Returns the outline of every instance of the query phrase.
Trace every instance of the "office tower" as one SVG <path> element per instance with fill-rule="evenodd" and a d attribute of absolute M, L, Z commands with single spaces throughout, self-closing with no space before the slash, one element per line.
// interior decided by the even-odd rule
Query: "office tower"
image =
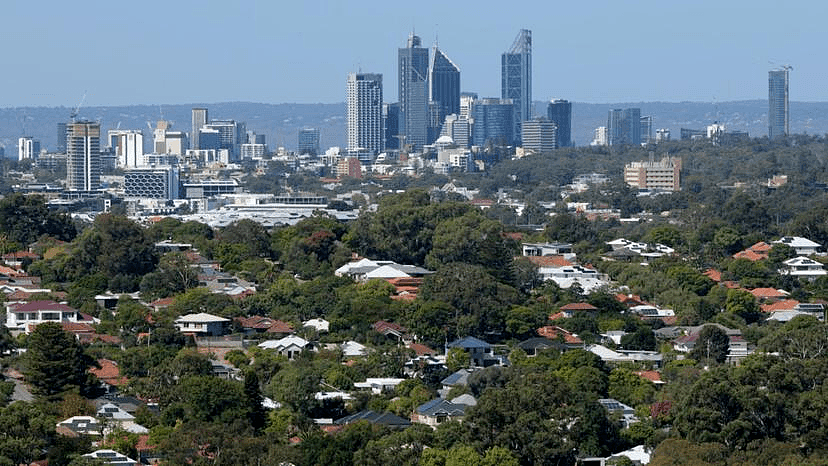
<path fill-rule="evenodd" d="M 571 147 L 573 144 L 571 138 L 571 123 L 572 105 L 568 100 L 554 99 L 548 104 L 547 111 L 547 118 L 557 126 L 557 147 Z"/>
<path fill-rule="evenodd" d="M 94 191 L 100 187 L 100 124 L 95 122 L 81 121 L 66 123 L 67 177 L 67 189 L 74 191 Z"/>
<path fill-rule="evenodd" d="M 319 155 L 319 137 L 320 133 L 318 128 L 304 128 L 299 130 L 298 139 L 297 152 L 300 154 L 308 154 L 314 156 Z"/>
<path fill-rule="evenodd" d="M 521 126 L 522 134 L 522 149 L 537 153 L 547 153 L 557 148 L 557 127 L 555 123 L 542 117 L 524 121 Z"/>
<path fill-rule="evenodd" d="M 639 145 L 641 133 L 640 126 L 641 123 L 640 108 L 629 108 L 627 109 L 613 109 L 609 111 L 607 129 L 607 140 L 609 146 L 626 144 Z"/>
<path fill-rule="evenodd" d="M 400 107 L 399 103 L 385 103 L 383 106 L 383 119 L 384 143 L 385 150 L 400 150 L 400 128 L 399 124 L 400 112 Z"/>
<path fill-rule="evenodd" d="M 413 150 L 419 150 L 427 143 L 428 115 L 428 78 L 429 54 L 428 49 L 422 47 L 420 37 L 410 33 L 407 43 L 407 47 L 398 49 L 398 92 L 400 108 L 399 129 L 404 141 L 400 142 L 400 147 L 406 144 L 411 146 Z"/>
<path fill-rule="evenodd" d="M 459 116 L 455 114 L 452 114 L 447 116 L 441 130 L 440 136 L 449 136 L 458 147 L 468 148 L 471 142 L 472 126 L 472 120 L 465 116 Z"/>
<path fill-rule="evenodd" d="M 197 150 L 200 149 L 199 131 L 208 123 L 208 112 L 207 108 L 192 108 L 192 128 L 190 137 L 192 148 Z"/>
<path fill-rule="evenodd" d="M 436 139 L 442 125 L 447 115 L 458 114 L 460 110 L 460 70 L 435 44 L 433 48 L 428 71 L 429 100 L 434 109 L 434 118 L 437 122 L 431 132 L 435 136 L 428 139 Z M 429 140 L 430 144 L 434 141 Z"/>
<path fill-rule="evenodd" d="M 228 150 L 228 161 L 231 162 L 237 161 L 240 153 L 240 145 L 246 141 L 246 127 L 245 123 L 232 120 L 213 120 L 203 127 L 219 131 L 219 145 L 218 150 Z M 204 134 L 200 134 L 200 146 L 204 146 L 204 142 L 201 139 Z"/>
<path fill-rule="evenodd" d="M 138 130 L 109 130 L 107 133 L 107 138 L 112 149 L 117 159 L 118 166 L 124 168 L 132 168 L 144 165 L 143 138 L 142 132 Z"/>
<path fill-rule="evenodd" d="M 472 108 L 472 119 L 474 120 L 472 132 L 472 144 L 476 146 L 484 146 L 488 144 L 501 145 L 511 145 L 514 141 L 515 104 L 509 99 L 501 99 L 487 98 L 475 102 Z"/>
<path fill-rule="evenodd" d="M 521 29 L 508 52 L 503 53 L 501 58 L 502 76 L 502 98 L 512 100 L 516 108 L 515 113 L 515 126 L 514 133 L 517 138 L 520 134 L 520 126 L 521 122 L 532 118 L 532 73 L 531 50 L 532 41 L 530 30 Z"/>
<path fill-rule="evenodd" d="M 61 153 L 66 153 L 66 142 L 67 128 L 67 124 L 60 121 L 57 125 L 57 142 L 56 146 L 57 148 L 56 152 Z"/>
<path fill-rule="evenodd" d="M 464 117 L 471 118 L 471 109 L 474 103 L 478 98 L 478 94 L 469 92 L 462 92 L 460 98 L 460 105 L 459 116 Z"/>
<path fill-rule="evenodd" d="M 639 139 L 641 144 L 649 144 L 652 140 L 652 116 L 641 116 L 640 119 L 640 135 Z"/>
<path fill-rule="evenodd" d="M 18 160 L 21 161 L 25 159 L 30 159 L 34 161 L 36 160 L 40 153 L 40 141 L 36 140 L 31 137 L 20 137 L 18 143 Z"/>
<path fill-rule="evenodd" d="M 383 150 L 384 137 L 382 117 L 383 100 L 382 75 L 374 73 L 349 73 L 346 88 L 347 112 L 346 126 L 347 130 L 347 151 L 356 151 L 360 149 L 376 154 Z"/>
<path fill-rule="evenodd" d="M 789 122 L 790 118 L 789 99 L 789 72 L 791 67 L 786 65 L 780 69 L 769 71 L 768 77 L 769 81 L 769 96 L 768 100 L 769 106 L 768 116 L 769 118 L 769 126 L 768 135 L 769 139 L 774 139 L 781 136 L 786 136 L 790 134 Z"/>

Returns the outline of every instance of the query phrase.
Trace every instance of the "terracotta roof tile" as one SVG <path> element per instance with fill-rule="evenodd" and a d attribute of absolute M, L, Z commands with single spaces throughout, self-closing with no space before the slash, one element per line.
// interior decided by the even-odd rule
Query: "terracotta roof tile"
<path fill-rule="evenodd" d="M 425 345 L 420 344 L 416 343 L 412 343 L 407 346 L 415 352 L 418 356 L 430 355 L 434 355 L 438 354 L 436 351 Z"/>
<path fill-rule="evenodd" d="M 777 298 L 782 298 L 786 297 L 789 293 L 783 291 L 771 288 L 756 288 L 750 291 L 755 297 L 760 299 Z"/>
<path fill-rule="evenodd" d="M 766 312 L 772 312 L 786 310 L 794 310 L 795 306 L 799 304 L 799 301 L 791 299 L 787 299 L 772 303 L 760 305 L 761 311 Z"/>
<path fill-rule="evenodd" d="M 560 327 L 554 326 L 545 326 L 540 328 L 536 331 L 538 335 L 552 340 L 556 339 L 559 335 L 563 337 L 565 343 L 569 344 L 578 345 L 583 344 L 583 341 L 575 335 Z"/>
<path fill-rule="evenodd" d="M 570 303 L 560 307 L 560 310 L 565 311 L 573 311 L 577 310 L 582 311 L 597 311 L 598 309 L 594 306 L 588 303 L 582 302 L 578 303 Z"/>
<path fill-rule="evenodd" d="M 721 272 L 711 268 L 704 272 L 703 274 L 712 280 L 716 282 L 721 282 L 722 277 L 721 276 Z"/>
<path fill-rule="evenodd" d="M 654 383 L 664 383 L 661 378 L 659 372 L 655 371 L 639 371 L 634 373 L 641 377 Z"/>
<path fill-rule="evenodd" d="M 97 361 L 100 368 L 90 368 L 89 372 L 96 376 L 100 380 L 110 385 L 117 386 L 125 385 L 129 380 L 125 377 L 121 376 L 119 368 L 116 362 L 108 359 L 100 359 Z"/>
<path fill-rule="evenodd" d="M 573 266 L 574 264 L 568 260 L 567 260 L 561 255 L 551 255 L 547 256 L 520 256 L 526 259 L 535 265 L 541 267 L 564 267 Z"/>

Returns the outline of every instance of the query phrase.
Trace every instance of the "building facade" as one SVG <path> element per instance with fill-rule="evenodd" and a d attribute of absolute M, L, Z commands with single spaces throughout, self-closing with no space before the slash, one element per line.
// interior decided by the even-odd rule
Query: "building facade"
<path fill-rule="evenodd" d="M 196 150 L 201 149 L 200 145 L 199 134 L 200 130 L 208 123 L 208 108 L 192 108 L 192 122 L 190 138 L 191 142 L 191 148 Z"/>
<path fill-rule="evenodd" d="M 514 41 L 510 49 L 501 55 L 501 63 L 502 99 L 511 99 L 515 107 L 515 117 L 513 134 L 516 138 L 520 136 L 520 126 L 521 122 L 532 118 L 532 39 L 530 30 L 522 29 Z"/>
<path fill-rule="evenodd" d="M 40 153 L 40 142 L 31 137 L 21 137 L 18 141 L 18 160 L 21 161 L 25 159 L 36 160 Z"/>
<path fill-rule="evenodd" d="M 434 137 L 428 139 L 435 139 L 439 133 L 446 116 L 460 113 L 460 69 L 435 45 L 432 51 L 428 72 L 429 94 L 429 100 L 434 108 L 435 118 L 438 123 L 430 132 Z M 428 140 L 430 145 L 434 140 Z"/>
<path fill-rule="evenodd" d="M 640 133 L 639 139 L 641 144 L 649 144 L 652 140 L 652 135 L 653 121 L 652 116 L 641 116 L 640 119 Z"/>
<path fill-rule="evenodd" d="M 109 144 L 117 159 L 117 166 L 124 168 L 133 168 L 144 165 L 143 135 L 141 131 L 137 130 L 110 130 L 106 133 Z"/>
<path fill-rule="evenodd" d="M 383 130 L 382 107 L 383 99 L 382 74 L 374 73 L 352 73 L 348 75 L 347 84 L 346 109 L 347 151 L 364 150 L 376 154 L 382 151 L 385 137 Z"/>
<path fill-rule="evenodd" d="M 573 143 L 571 136 L 572 105 L 570 101 L 559 99 L 555 99 L 548 104 L 547 111 L 547 118 L 557 126 L 557 147 L 572 147 Z"/>
<path fill-rule="evenodd" d="M 624 180 L 631 187 L 639 189 L 674 191 L 680 191 L 680 180 L 681 158 L 673 157 L 665 157 L 661 160 L 657 162 L 653 160 L 651 154 L 651 159 L 647 161 L 632 162 L 626 165 L 624 171 Z"/>
<path fill-rule="evenodd" d="M 428 79 L 429 53 L 428 49 L 422 47 L 420 37 L 410 33 L 406 47 L 398 49 L 398 92 L 400 108 L 399 131 L 404 138 L 400 145 L 406 144 L 411 146 L 414 151 L 419 150 L 427 143 L 429 114 L 428 109 Z"/>
<path fill-rule="evenodd" d="M 522 134 L 522 146 L 524 150 L 530 151 L 536 153 L 547 153 L 552 151 L 557 148 L 557 127 L 555 123 L 543 117 L 524 121 L 521 126 Z"/>
<path fill-rule="evenodd" d="M 769 78 L 769 95 L 768 99 L 769 107 L 768 113 L 769 123 L 768 135 L 769 139 L 774 139 L 781 136 L 785 136 L 789 134 L 790 115 L 789 106 L 789 75 L 790 67 L 786 66 L 781 69 L 773 70 L 769 71 L 768 80 Z"/>
<path fill-rule="evenodd" d="M 476 146 L 483 146 L 487 144 L 504 145 L 511 145 L 515 140 L 514 136 L 515 104 L 509 99 L 482 99 L 475 102 L 472 108 L 472 118 L 474 122 L 472 132 L 472 144 Z"/>
<path fill-rule="evenodd" d="M 100 188 L 100 176 L 101 172 L 100 159 L 100 123 L 85 121 L 66 123 L 66 133 L 65 137 L 67 156 L 67 189 L 73 191 L 93 191 Z"/>
<path fill-rule="evenodd" d="M 297 152 L 300 154 L 306 154 L 314 156 L 319 155 L 319 140 L 320 134 L 318 128 L 303 128 L 299 130 L 298 137 Z"/>
<path fill-rule="evenodd" d="M 607 135 L 608 145 L 622 145 L 626 144 L 637 145 L 641 144 L 641 131 L 640 127 L 641 119 L 639 108 L 629 108 L 625 109 L 613 109 L 609 111 L 607 129 Z"/>
<path fill-rule="evenodd" d="M 124 171 L 124 193 L 125 197 L 149 198 L 174 200 L 179 198 L 179 168 L 170 166 L 156 167 L 129 168 Z"/>

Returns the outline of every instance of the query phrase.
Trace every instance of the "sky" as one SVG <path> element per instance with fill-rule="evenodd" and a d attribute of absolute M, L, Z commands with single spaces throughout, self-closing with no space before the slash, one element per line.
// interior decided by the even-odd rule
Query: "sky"
<path fill-rule="evenodd" d="M 343 103 L 348 72 L 383 73 L 384 101 L 397 101 L 397 52 L 413 29 L 429 47 L 435 43 L 461 68 L 461 89 L 485 97 L 500 97 L 500 55 L 509 48 L 521 28 L 533 31 L 533 100 L 566 99 L 576 102 L 603 103 L 668 101 L 717 102 L 767 98 L 767 70 L 791 64 L 790 99 L 794 101 L 828 101 L 828 66 L 823 47 L 828 37 L 828 2 L 792 0 L 603 1 L 369 1 L 200 0 L 86 1 L 5 0 L 0 8 L 0 36 L 5 73 L 0 73 L 0 108 L 24 106 L 77 106 L 85 93 L 84 106 L 205 103 L 240 101 L 271 103 Z"/>

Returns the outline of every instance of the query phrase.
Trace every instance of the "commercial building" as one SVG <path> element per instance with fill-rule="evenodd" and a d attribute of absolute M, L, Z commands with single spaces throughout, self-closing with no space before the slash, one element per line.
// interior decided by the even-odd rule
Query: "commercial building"
<path fill-rule="evenodd" d="M 124 193 L 125 197 L 134 197 L 175 200 L 179 198 L 179 171 L 178 167 L 168 166 L 157 167 L 127 168 L 124 172 Z"/>
<path fill-rule="evenodd" d="M 653 121 L 652 116 L 641 116 L 640 119 L 640 135 L 639 139 L 641 144 L 649 144 L 652 140 L 652 135 Z"/>
<path fill-rule="evenodd" d="M 208 108 L 192 108 L 192 122 L 190 138 L 191 140 L 191 148 L 196 150 L 201 149 L 200 143 L 199 132 L 208 122 Z"/>
<path fill-rule="evenodd" d="M 433 143 L 439 134 L 446 116 L 460 113 L 460 70 L 435 44 L 433 48 L 428 71 L 429 85 L 429 100 L 433 110 L 436 123 L 429 128 L 429 144 Z"/>
<path fill-rule="evenodd" d="M 789 82 L 789 76 L 790 66 L 785 66 L 780 69 L 769 71 L 768 78 L 769 82 L 768 89 L 769 95 L 768 99 L 769 107 L 768 113 L 769 123 L 768 136 L 770 140 L 782 136 L 790 135 Z"/>
<path fill-rule="evenodd" d="M 403 144 L 410 145 L 414 151 L 419 150 L 427 143 L 428 123 L 428 80 L 429 50 L 421 46 L 421 38 L 411 33 L 408 38 L 407 47 L 398 49 L 398 92 L 400 108 L 399 125 L 399 131 L 405 140 L 400 145 L 402 149 Z"/>
<path fill-rule="evenodd" d="M 524 150 L 536 153 L 547 153 L 557 148 L 557 125 L 544 117 L 524 121 L 522 125 L 522 146 Z"/>
<path fill-rule="evenodd" d="M 314 156 L 318 155 L 320 149 L 319 145 L 320 133 L 318 128 L 303 128 L 299 130 L 298 137 L 297 152 L 300 154 L 306 154 Z"/>
<path fill-rule="evenodd" d="M 625 109 L 613 109 L 609 111 L 607 129 L 607 133 L 608 145 L 625 145 L 623 144 L 638 145 L 641 143 L 641 117 L 639 108 L 629 108 Z"/>
<path fill-rule="evenodd" d="M 560 99 L 554 99 L 548 104 L 547 111 L 547 118 L 557 126 L 557 147 L 572 147 L 573 143 L 571 136 L 572 105 L 569 101 Z"/>
<path fill-rule="evenodd" d="M 474 121 L 465 116 L 459 116 L 455 114 L 451 114 L 446 117 L 440 133 L 440 137 L 446 136 L 450 137 L 455 144 L 459 147 L 469 148 L 471 142 L 472 126 L 473 122 Z"/>
<path fill-rule="evenodd" d="M 73 191 L 94 191 L 100 188 L 100 176 L 101 172 L 100 161 L 100 123 L 83 121 L 66 123 L 66 133 L 65 137 L 67 154 L 67 189 Z"/>
<path fill-rule="evenodd" d="M 57 125 L 57 136 L 56 153 L 66 153 L 66 146 L 67 124 L 60 121 Z"/>
<path fill-rule="evenodd" d="M 472 118 L 474 122 L 472 133 L 472 144 L 476 146 L 483 146 L 487 144 L 504 145 L 510 145 L 514 143 L 515 117 L 515 104 L 509 99 L 501 99 L 487 98 L 476 101 L 472 107 Z"/>
<path fill-rule="evenodd" d="M 245 123 L 232 120 L 213 120 L 203 128 L 218 131 L 219 140 L 218 147 L 206 147 L 204 132 L 200 135 L 199 148 L 204 149 L 227 149 L 229 153 L 229 158 L 230 162 L 234 162 L 238 160 L 240 150 L 239 145 L 246 142 L 246 127 Z"/>
<path fill-rule="evenodd" d="M 383 106 L 383 120 L 384 146 L 385 150 L 396 150 L 400 149 L 400 134 L 399 129 L 400 107 L 399 103 L 385 103 Z"/>
<path fill-rule="evenodd" d="M 114 130 L 108 130 L 107 137 L 109 144 L 117 159 L 117 166 L 125 168 L 132 168 L 144 165 L 143 135 L 140 130 L 123 130 L 118 129 Z"/>
<path fill-rule="evenodd" d="M 382 74 L 372 73 L 349 73 L 347 81 L 346 112 L 347 146 L 348 151 L 364 150 L 376 154 L 382 151 L 385 137 L 382 115 L 383 101 Z"/>
<path fill-rule="evenodd" d="M 502 99 L 510 99 L 515 107 L 514 127 L 513 134 L 516 138 L 520 136 L 520 122 L 532 119 L 532 39 L 530 30 L 522 29 L 514 41 L 510 49 L 501 56 Z"/>
<path fill-rule="evenodd" d="M 39 141 L 31 137 L 21 137 L 18 141 L 18 160 L 21 161 L 25 159 L 29 159 L 35 161 L 39 155 L 41 149 Z"/>
<path fill-rule="evenodd" d="M 639 189 L 673 191 L 680 191 L 680 183 L 681 158 L 673 157 L 664 157 L 661 161 L 655 162 L 651 154 L 650 161 L 631 162 L 624 167 L 624 180 L 630 186 Z"/>
<path fill-rule="evenodd" d="M 184 193 L 184 197 L 188 199 L 197 199 L 216 196 L 224 194 L 236 194 L 242 192 L 242 188 L 235 179 L 228 180 L 210 180 L 192 181 L 184 182 L 182 186 Z"/>

